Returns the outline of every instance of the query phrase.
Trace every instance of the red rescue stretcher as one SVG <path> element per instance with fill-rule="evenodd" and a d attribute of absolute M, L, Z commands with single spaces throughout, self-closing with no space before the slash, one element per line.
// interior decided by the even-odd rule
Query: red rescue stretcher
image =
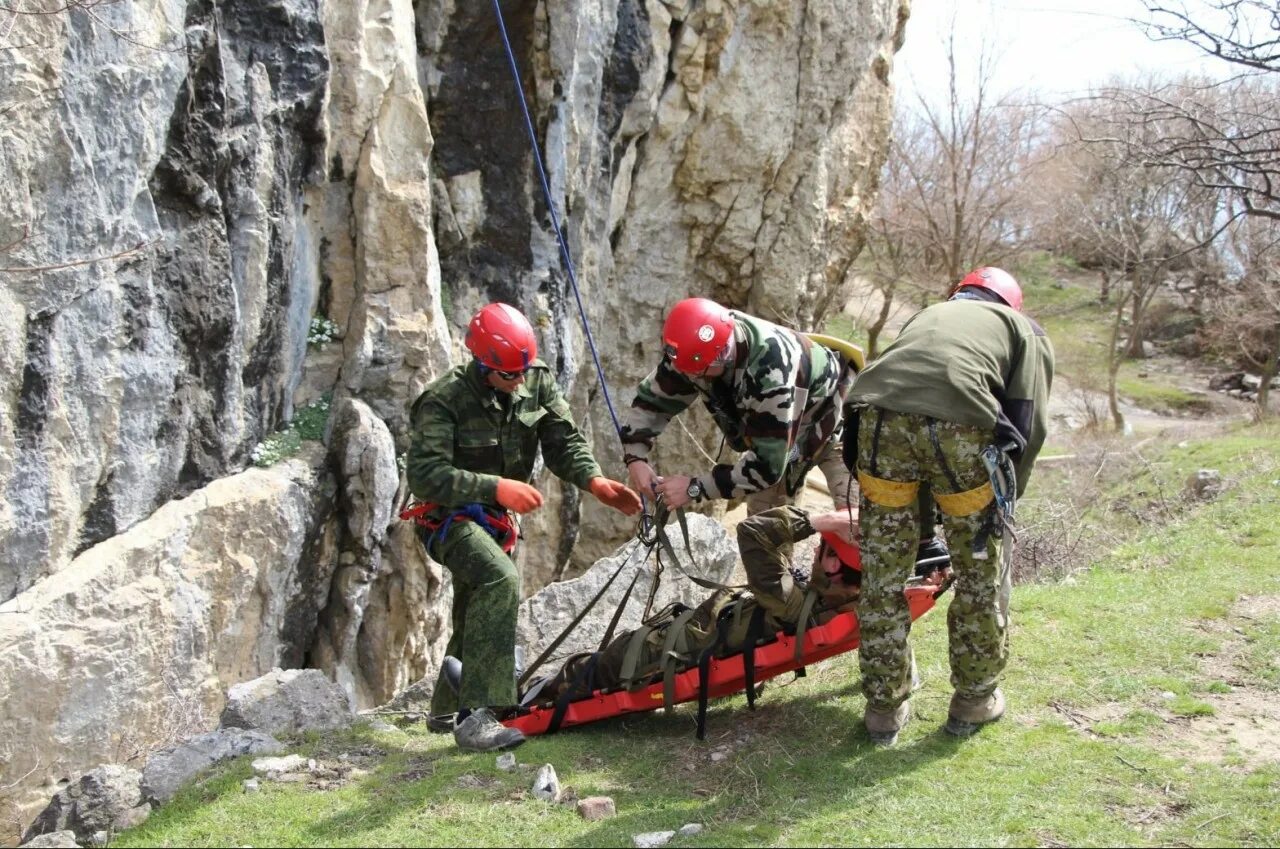
<path fill-rule="evenodd" d="M 859 644 L 859 627 L 856 613 L 840 613 L 824 625 L 809 627 L 804 633 L 804 645 L 798 660 L 795 649 L 795 638 L 779 630 L 773 641 L 756 647 L 754 681 L 758 683 L 857 648 Z M 591 695 L 568 703 L 558 728 L 582 725 L 621 715 L 656 710 L 664 705 L 664 683 L 659 680 L 636 690 L 595 691 Z M 717 698 L 743 692 L 747 682 L 743 653 L 710 660 L 708 698 Z M 527 736 L 542 734 L 552 730 L 555 705 L 533 706 L 528 712 L 506 719 L 503 724 L 517 729 Z M 945 588 L 932 584 L 908 585 L 905 593 L 913 622 L 932 608 Z M 676 675 L 673 703 L 678 704 L 700 699 L 700 669 L 695 666 Z"/>

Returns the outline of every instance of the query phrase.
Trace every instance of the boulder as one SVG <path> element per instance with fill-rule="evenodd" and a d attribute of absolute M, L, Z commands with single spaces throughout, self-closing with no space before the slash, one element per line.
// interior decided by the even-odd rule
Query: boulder
<path fill-rule="evenodd" d="M 220 727 L 226 729 L 234 728 L 255 729 L 274 735 L 287 735 L 313 730 L 330 730 L 348 727 L 354 718 L 344 691 L 318 670 L 310 669 L 282 670 L 278 668 L 254 680 L 233 686 L 228 693 L 227 704 L 222 713 Z"/>
<path fill-rule="evenodd" d="M 550 764 L 545 764 L 539 768 L 531 789 L 532 795 L 536 798 L 555 803 L 559 798 L 561 793 L 561 786 L 554 766 Z"/>
<path fill-rule="evenodd" d="M 92 841 L 96 832 L 106 831 L 109 835 L 140 824 L 149 816 L 152 807 L 144 800 L 140 785 L 142 777 L 138 771 L 122 765 L 110 764 L 97 767 L 56 793 L 45 809 L 36 818 L 24 835 L 24 843 L 39 836 L 62 831 L 72 831 L 77 840 L 83 843 Z"/>
<path fill-rule="evenodd" d="M 276 739 L 260 731 L 237 728 L 226 728 L 199 735 L 159 750 L 150 756 L 143 771 L 141 787 L 145 799 L 160 804 L 173 798 L 180 788 L 202 771 L 225 760 L 246 755 L 271 754 L 282 750 L 282 745 Z"/>
<path fill-rule="evenodd" d="M 645 557 L 644 547 L 629 542 L 610 556 L 599 561 L 578 578 L 549 585 L 521 604 L 517 637 L 530 659 L 535 658 L 591 600 L 621 565 L 621 573 L 570 636 L 557 650 L 558 657 L 596 648 L 634 575 L 641 573 L 618 625 L 618 632 L 639 627 L 644 607 L 654 576 L 654 556 Z M 667 562 L 654 603 L 655 610 L 677 600 L 693 607 L 705 597 L 706 591 L 683 576 L 680 570 L 720 583 L 728 582 L 736 566 L 738 557 L 736 543 L 718 521 L 699 514 L 688 514 L 691 553 L 685 547 L 678 525 L 673 521 L 667 529 L 680 566 Z"/>
<path fill-rule="evenodd" d="M 598 821 L 616 816 L 616 806 L 614 801 L 611 797 L 603 796 L 595 796 L 582 799 L 577 803 L 577 813 L 586 821 Z"/>
<path fill-rule="evenodd" d="M 1214 469 L 1201 469 L 1188 478 L 1185 484 L 1184 491 L 1187 497 L 1196 500 L 1212 500 L 1222 493 L 1225 485 L 1220 472 Z"/>
<path fill-rule="evenodd" d="M 63 830 L 40 835 L 20 845 L 20 849 L 80 849 L 80 845 L 77 841 L 75 833 L 69 830 Z"/>

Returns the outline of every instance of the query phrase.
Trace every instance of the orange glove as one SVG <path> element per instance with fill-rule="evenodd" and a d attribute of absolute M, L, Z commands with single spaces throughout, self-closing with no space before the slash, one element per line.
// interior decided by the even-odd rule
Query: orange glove
<path fill-rule="evenodd" d="M 505 508 L 521 514 L 530 512 L 541 506 L 543 502 L 543 498 L 540 492 L 531 485 L 512 479 L 500 478 L 497 484 L 496 497 L 499 504 Z"/>
<path fill-rule="evenodd" d="M 619 482 L 602 477 L 594 477 L 588 482 L 589 491 L 600 501 L 606 505 L 627 515 L 635 515 L 641 511 L 641 501 L 638 495 L 631 489 Z"/>

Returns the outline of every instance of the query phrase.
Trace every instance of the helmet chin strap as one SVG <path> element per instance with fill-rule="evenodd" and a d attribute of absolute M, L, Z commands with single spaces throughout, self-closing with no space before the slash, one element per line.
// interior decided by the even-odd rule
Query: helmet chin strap
<path fill-rule="evenodd" d="M 728 368 L 732 366 L 736 359 L 737 335 L 735 326 L 734 332 L 730 333 L 726 344 L 720 353 L 716 358 L 712 365 Z"/>

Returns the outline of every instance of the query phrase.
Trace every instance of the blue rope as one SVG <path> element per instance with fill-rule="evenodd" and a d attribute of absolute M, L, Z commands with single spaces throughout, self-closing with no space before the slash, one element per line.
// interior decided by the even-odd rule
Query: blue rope
<path fill-rule="evenodd" d="M 509 39 L 499 0 L 493 0 L 493 6 L 512 73 L 527 132 L 533 149 L 535 162 L 552 223 L 575 297 L 588 344 L 608 409 L 616 431 L 621 439 L 621 426 L 612 402 L 599 357 L 582 301 L 571 256 L 559 222 L 546 173 L 543 165 L 541 149 L 538 143 L 521 82 L 519 70 Z"/>

